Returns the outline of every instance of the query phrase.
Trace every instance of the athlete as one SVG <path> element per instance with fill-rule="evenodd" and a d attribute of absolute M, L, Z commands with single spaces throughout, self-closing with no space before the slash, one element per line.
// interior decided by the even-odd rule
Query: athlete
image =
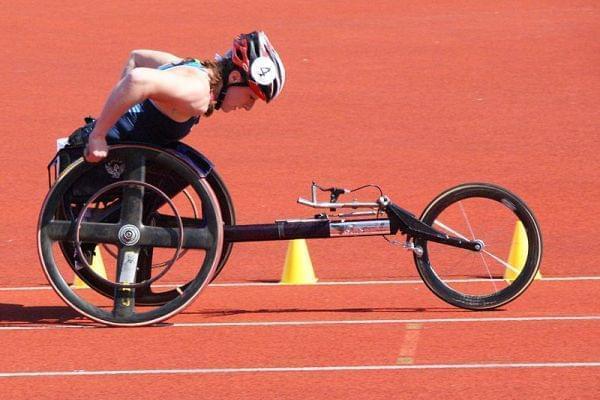
<path fill-rule="evenodd" d="M 227 112 L 242 108 L 250 111 L 257 99 L 269 102 L 280 94 L 285 82 L 285 71 L 282 61 L 263 31 L 256 31 L 246 34 L 241 34 L 234 39 L 232 49 L 223 56 L 217 55 L 215 60 L 184 59 L 169 53 L 150 50 L 136 50 L 132 52 L 119 81 L 110 94 L 99 116 L 93 125 L 84 154 L 86 160 L 95 164 L 108 156 L 108 145 L 124 141 L 142 142 L 163 145 L 179 140 L 188 134 L 201 116 L 210 116 L 215 109 Z"/>

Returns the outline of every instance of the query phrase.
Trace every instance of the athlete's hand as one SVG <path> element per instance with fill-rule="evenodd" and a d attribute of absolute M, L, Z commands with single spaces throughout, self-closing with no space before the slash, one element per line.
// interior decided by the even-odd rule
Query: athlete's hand
<path fill-rule="evenodd" d="M 84 151 L 84 157 L 87 162 L 93 163 L 97 163 L 101 161 L 108 156 L 108 146 L 106 140 L 106 138 L 101 135 L 96 134 L 93 131 L 88 138 L 88 143 Z"/>

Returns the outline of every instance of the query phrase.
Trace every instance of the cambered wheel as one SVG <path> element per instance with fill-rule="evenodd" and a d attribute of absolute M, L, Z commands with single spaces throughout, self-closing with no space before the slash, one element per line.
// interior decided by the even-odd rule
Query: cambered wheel
<path fill-rule="evenodd" d="M 182 194 L 180 203 L 183 203 L 183 208 L 188 211 L 188 219 L 199 219 L 195 195 L 191 195 L 189 189 L 184 189 L 188 183 L 181 183 L 181 177 L 174 175 L 154 177 L 153 182 L 160 189 L 165 188 L 171 196 Z M 235 212 L 231 197 L 222 179 L 213 168 L 205 179 L 217 198 L 224 225 L 235 225 Z M 164 304 L 178 297 L 180 289 L 187 287 L 187 282 L 180 287 L 169 290 L 159 290 L 148 288 L 134 292 L 137 305 L 159 305 Z M 82 269 L 77 272 L 80 279 L 99 293 L 110 298 L 114 298 L 114 289 L 101 280 L 97 275 L 86 269 Z M 152 265 L 152 252 L 148 249 L 142 249 L 138 263 L 140 279 L 145 279 L 152 274 L 152 269 L 156 264 Z M 78 263 L 75 256 L 76 251 L 72 241 L 62 241 L 60 245 L 65 259 L 75 270 Z M 215 280 L 223 269 L 232 251 L 233 243 L 225 242 L 215 272 L 211 278 L 211 282 Z M 97 252 L 101 250 L 93 245 L 83 245 L 83 250 L 88 261 L 92 262 L 94 256 L 99 257 Z M 155 224 L 156 220 L 164 217 L 157 211 L 145 212 L 144 223 L 148 225 Z M 67 218 L 75 220 L 76 216 L 73 210 L 64 208 L 59 210 L 57 216 L 62 219 Z M 105 260 L 107 255 L 116 260 L 117 254 L 112 245 L 103 244 L 102 249 Z M 178 257 L 183 257 L 187 251 L 184 249 Z M 174 221 L 164 221 L 168 223 Z"/>
<path fill-rule="evenodd" d="M 213 277 L 223 253 L 223 222 L 218 202 L 209 184 L 188 164 L 172 154 L 149 146 L 133 145 L 112 146 L 106 162 L 94 165 L 86 163 L 80 159 L 69 166 L 48 193 L 41 210 L 38 227 L 38 248 L 43 269 L 51 285 L 66 303 L 84 315 L 103 323 L 122 326 L 138 326 L 159 322 L 179 312 L 194 299 Z M 149 187 L 157 187 L 171 197 L 167 181 L 173 177 L 185 182 L 188 191 L 194 195 L 201 211 L 201 218 L 190 218 L 168 210 L 165 199 Z M 116 283 L 111 285 L 74 256 L 71 260 L 62 253 L 74 248 L 76 230 L 78 231 L 81 248 L 86 259 L 102 245 L 116 246 L 119 258 L 111 265 L 105 262 L 106 280 Z M 180 247 L 194 254 L 195 259 L 183 267 L 179 259 L 161 280 L 151 280 L 160 270 L 138 268 L 144 265 L 152 265 L 157 253 L 169 260 Z M 110 190 L 100 193 L 95 200 L 100 206 L 89 204 L 83 215 L 84 205 L 94 194 L 118 180 L 134 181 L 139 183 L 116 185 Z M 73 271 L 93 289 L 79 289 L 71 285 L 74 275 Z M 128 242 L 128 229 L 139 236 L 134 243 Z M 153 306 L 144 305 L 144 295 L 146 300 L 161 300 Z M 72 216 L 85 215 L 78 225 Z M 158 285 L 164 278 L 168 285 Z M 168 281 L 187 283 L 181 286 Z"/>
<path fill-rule="evenodd" d="M 422 257 L 415 253 L 414 258 L 419 273 L 426 284 L 438 297 L 451 304 L 462 308 L 478 310 L 496 308 L 513 300 L 523 293 L 535 278 L 539 268 L 542 254 L 542 241 L 540 229 L 532 212 L 522 200 L 505 189 L 491 184 L 474 183 L 457 186 L 441 194 L 427 206 L 421 216 L 423 222 L 446 234 L 471 240 L 482 240 L 484 244 L 483 251 L 477 252 L 414 238 L 414 244 L 423 249 Z"/>

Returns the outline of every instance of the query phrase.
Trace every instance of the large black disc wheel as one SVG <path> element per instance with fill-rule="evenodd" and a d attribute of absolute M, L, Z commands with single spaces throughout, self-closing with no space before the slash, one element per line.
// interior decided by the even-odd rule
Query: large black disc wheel
<path fill-rule="evenodd" d="M 421 216 L 423 222 L 448 235 L 466 239 L 483 241 L 483 250 L 478 252 L 436 243 L 422 239 L 413 238 L 415 246 L 423 250 L 415 252 L 414 258 L 418 271 L 426 285 L 441 299 L 453 305 L 466 309 L 479 310 L 496 308 L 513 300 L 523 293 L 538 274 L 542 253 L 542 239 L 539 226 L 532 212 L 522 200 L 507 190 L 494 185 L 482 183 L 471 183 L 451 188 L 438 196 L 426 207 Z"/>
<path fill-rule="evenodd" d="M 188 185 L 180 176 L 171 174 L 167 176 L 159 174 L 158 171 L 150 171 L 150 179 L 156 184 L 158 189 L 163 189 L 172 197 L 179 196 L 179 210 L 183 212 L 187 220 L 200 219 L 195 197 L 190 192 Z M 206 181 L 216 196 L 225 227 L 235 225 L 235 212 L 231 197 L 222 179 L 215 170 L 211 169 L 210 173 L 205 177 Z M 148 287 L 143 290 L 135 291 L 136 304 L 141 305 L 159 305 L 164 304 L 178 297 L 180 289 L 186 287 L 187 282 L 174 289 L 167 290 Z M 80 279 L 99 293 L 110 298 L 114 296 L 114 289 L 106 284 L 96 275 L 87 270 L 80 270 Z M 84 246 L 84 252 L 88 261 L 92 262 L 94 258 L 98 259 L 103 253 L 105 261 L 107 256 L 116 259 L 117 255 L 113 248 L 107 245 L 97 248 L 92 245 Z M 138 272 L 140 276 L 151 276 L 153 267 L 151 255 L 147 248 L 138 261 Z M 215 280 L 223 269 L 232 251 L 233 243 L 224 242 L 218 264 L 210 282 Z M 64 241 L 59 244 L 65 258 L 73 268 L 77 268 L 76 251 L 72 241 Z M 152 224 L 157 218 L 162 219 L 159 209 L 145 213 L 145 223 Z M 59 216 L 64 219 L 68 213 L 74 219 L 73 212 L 61 208 Z M 183 251 L 178 257 L 184 257 L 187 251 Z"/>
<path fill-rule="evenodd" d="M 121 326 L 136 326 L 152 324 L 168 318 L 188 306 L 214 276 L 223 252 L 223 222 L 218 201 L 209 184 L 185 161 L 163 150 L 144 145 L 120 145 L 111 147 L 109 157 L 101 164 L 89 164 L 80 159 L 69 166 L 52 187 L 45 199 L 40 215 L 38 227 L 38 248 L 43 269 L 51 285 L 65 302 L 83 315 L 105 324 Z M 191 196 L 198 207 L 193 212 L 184 210 Z M 100 256 L 109 247 L 118 257 Z M 183 185 L 187 193 L 186 199 L 181 193 Z"/>

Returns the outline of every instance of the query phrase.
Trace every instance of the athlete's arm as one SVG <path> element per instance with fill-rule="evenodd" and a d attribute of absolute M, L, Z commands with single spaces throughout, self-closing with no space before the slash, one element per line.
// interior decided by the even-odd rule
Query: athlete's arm
<path fill-rule="evenodd" d="M 139 67 L 156 68 L 165 64 L 182 62 L 182 58 L 170 53 L 161 51 L 142 49 L 138 49 L 131 52 L 121 75 L 121 78 L 125 77 L 132 69 Z"/>
<path fill-rule="evenodd" d="M 159 70 L 140 67 L 132 70 L 122 79 L 118 83 L 111 92 L 100 114 L 90 135 L 85 155 L 87 160 L 91 162 L 97 162 L 107 156 L 108 150 L 106 142 L 106 136 L 108 132 L 121 116 L 134 105 L 140 103 L 149 98 L 175 109 L 181 114 L 188 118 L 202 113 L 208 105 L 210 100 L 210 87 L 206 75 L 199 71 L 191 68 L 180 68 L 169 70 Z"/>

